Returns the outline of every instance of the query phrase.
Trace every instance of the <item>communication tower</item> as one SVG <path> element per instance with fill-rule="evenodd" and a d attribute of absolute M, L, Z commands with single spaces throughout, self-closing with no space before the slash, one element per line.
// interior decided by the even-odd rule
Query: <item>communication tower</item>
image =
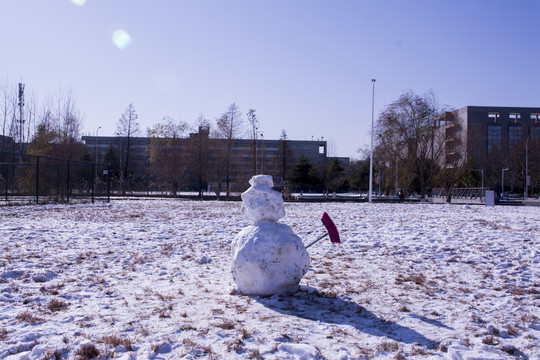
<path fill-rule="evenodd" d="M 19 91 L 18 94 L 19 104 L 18 102 L 20 116 L 19 119 L 20 130 L 19 133 L 19 141 L 22 151 L 23 141 L 23 129 L 25 120 L 24 119 L 24 115 L 23 108 L 25 104 L 24 101 L 24 90 L 25 84 L 23 83 L 19 83 L 18 86 Z"/>

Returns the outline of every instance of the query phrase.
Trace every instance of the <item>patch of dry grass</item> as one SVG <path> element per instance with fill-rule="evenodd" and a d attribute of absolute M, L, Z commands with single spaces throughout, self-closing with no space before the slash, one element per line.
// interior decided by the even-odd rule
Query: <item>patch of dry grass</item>
<path fill-rule="evenodd" d="M 94 344 L 88 344 L 81 346 L 74 354 L 76 359 L 81 360 L 87 360 L 97 358 L 100 354 L 99 350 L 98 350 Z"/>
<path fill-rule="evenodd" d="M 129 351 L 133 351 L 132 342 L 132 341 L 129 337 L 125 337 L 118 335 L 117 335 L 111 334 L 113 335 L 108 335 L 102 336 L 100 340 L 106 344 L 108 344 L 114 347 L 120 346 L 120 345 L 127 349 Z"/>
<path fill-rule="evenodd" d="M 225 330 L 231 330 L 235 328 L 235 322 L 234 322 L 231 320 L 223 320 L 223 322 L 219 324 L 215 325 L 218 327 Z"/>
<path fill-rule="evenodd" d="M 421 274 L 410 274 L 405 276 L 401 274 L 398 275 L 395 280 L 395 284 L 399 284 L 398 285 L 402 284 L 406 282 L 412 282 L 418 285 L 422 285 L 425 283 L 426 279 L 424 275 L 420 273 Z"/>
<path fill-rule="evenodd" d="M 377 350 L 387 352 L 391 352 L 396 351 L 399 349 L 399 345 L 397 342 L 393 341 L 385 341 L 377 345 Z"/>
<path fill-rule="evenodd" d="M 32 314 L 28 311 L 25 311 L 25 312 L 18 314 L 16 317 L 17 320 L 31 324 L 35 324 L 40 323 L 44 321 L 43 319 L 36 316 Z"/>
<path fill-rule="evenodd" d="M 51 300 L 47 306 L 47 307 L 50 311 L 55 312 L 67 309 L 69 307 L 69 303 L 66 302 L 60 299 L 57 299 L 55 298 Z"/>
<path fill-rule="evenodd" d="M 61 360 L 63 357 L 64 359 L 64 354 L 65 350 L 59 349 L 49 349 L 38 359 L 43 360 Z"/>

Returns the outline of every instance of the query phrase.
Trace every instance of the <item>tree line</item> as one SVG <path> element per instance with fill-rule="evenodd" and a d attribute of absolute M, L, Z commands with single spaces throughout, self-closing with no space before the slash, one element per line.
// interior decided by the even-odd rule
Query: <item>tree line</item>
<path fill-rule="evenodd" d="M 222 194 L 228 197 L 234 191 L 243 191 L 251 176 L 263 172 L 274 177 L 277 188 L 287 194 L 293 191 L 309 192 L 314 191 L 323 192 L 348 191 L 355 182 L 348 179 L 348 164 L 342 164 L 338 159 L 324 160 L 319 164 L 312 164 L 306 156 L 293 156 L 286 131 L 282 130 L 276 153 L 272 157 L 266 156 L 258 141 L 258 122 L 254 108 L 248 111 L 248 129 L 237 104 L 233 102 L 226 111 L 212 122 L 201 115 L 193 126 L 184 121 L 166 117 L 145 132 L 148 138 L 148 158 L 134 159 L 130 154 L 130 137 L 142 136 L 133 103 L 129 105 L 119 121 L 117 135 L 124 139 L 120 153 L 116 153 L 115 147 L 111 143 L 102 161 L 112 164 L 112 175 L 124 193 L 126 188 L 153 189 L 161 189 L 174 196 L 181 190 L 198 191 L 200 196 L 213 184 L 212 190 L 218 197 Z M 247 138 L 251 145 L 239 155 L 238 140 Z M 148 176 L 141 176 L 140 168 L 146 166 Z M 200 130 L 193 134 L 194 129 Z"/>
<path fill-rule="evenodd" d="M 254 109 L 249 109 L 246 122 L 238 106 L 234 103 L 212 121 L 202 115 L 192 124 L 166 116 L 143 133 L 134 104 L 129 104 L 117 120 L 115 135 L 122 139 L 120 147 L 110 146 L 99 161 L 110 165 L 109 175 L 112 180 L 113 189 L 123 194 L 134 191 L 149 191 L 153 189 L 160 189 L 173 195 L 182 190 L 197 190 L 201 196 L 209 183 L 215 184 L 214 190 L 218 195 L 230 196 L 235 184 L 245 185 L 253 174 L 264 172 L 269 173 L 278 179 L 277 186 L 287 193 L 293 191 L 343 191 L 353 188 L 355 180 L 348 180 L 349 167 L 337 161 L 311 164 L 306 157 L 294 158 L 288 146 L 289 142 L 285 129 L 281 134 L 278 151 L 270 162 L 258 143 L 260 123 Z M 96 153 L 81 141 L 83 122 L 72 91 L 60 91 L 40 104 L 34 95 L 26 94 L 22 114 L 17 89 L 4 80 L 0 85 L 0 115 L 2 122 L 2 140 L 0 150 L 43 156 L 80 160 L 90 163 L 96 160 Z M 253 156 L 250 164 L 234 162 L 234 143 L 239 139 L 251 139 L 251 152 L 260 156 Z M 133 148 L 135 139 L 145 136 L 149 138 L 146 158 L 137 159 Z M 68 170 L 46 169 L 42 167 L 40 175 L 44 188 L 48 177 L 52 182 Z M 18 170 L 19 186 L 31 187 L 35 171 Z M 86 171 L 82 179 L 89 190 L 93 182 L 104 184 L 107 180 L 102 172 L 93 180 L 93 174 Z M 196 129 L 206 129 L 206 135 L 200 132 L 192 133 Z M 5 175 L 7 179 L 9 170 L 5 167 Z"/>
<path fill-rule="evenodd" d="M 229 196 L 234 189 L 234 184 L 245 184 L 251 175 L 264 171 L 275 177 L 277 186 L 286 194 L 290 192 L 365 192 L 369 187 L 369 158 L 373 155 L 374 173 L 374 190 L 382 194 L 413 193 L 426 197 L 433 188 L 445 188 L 448 195 L 453 187 L 480 187 L 483 175 L 477 170 L 479 166 L 469 155 L 467 136 L 449 109 L 438 104 L 433 93 L 419 95 L 407 90 L 395 101 L 385 107 L 378 117 L 374 131 L 375 145 L 373 154 L 366 150 L 359 150 L 362 159 L 344 163 L 335 158 L 325 159 L 322 163 L 312 164 L 307 157 L 293 157 L 289 148 L 286 130 L 282 131 L 279 141 L 279 149 L 271 165 L 263 163 L 267 157 L 256 155 L 265 150 L 258 148 L 259 122 L 255 109 L 248 109 L 246 120 L 235 102 L 212 121 L 202 115 L 192 124 L 166 116 L 143 133 L 134 104 L 129 104 L 117 120 L 116 136 L 123 138 L 120 149 L 110 146 L 100 161 L 111 164 L 111 176 L 115 189 L 123 193 L 136 190 L 162 189 L 174 195 L 183 190 L 197 190 L 201 196 L 211 182 L 217 195 Z M 22 151 L 31 154 L 94 161 L 95 157 L 81 141 L 82 119 L 72 91 L 62 91 L 40 103 L 31 95 L 24 98 L 24 113 L 21 117 L 17 89 L 4 80 L 0 85 L 0 118 L 2 129 L 1 150 Z M 540 178 L 540 149 L 539 138 L 524 137 L 506 153 L 494 148 L 490 161 L 484 165 L 484 187 L 495 189 L 502 168 L 507 168 L 511 179 L 507 184 L 511 190 L 523 188 L 526 167 L 534 179 Z M 235 141 L 239 139 L 251 139 L 251 163 L 234 163 Z M 146 158 L 134 159 L 133 139 L 144 136 L 149 138 Z M 145 169 L 146 175 L 141 176 L 137 166 Z M 523 158 L 528 151 L 528 164 Z"/>

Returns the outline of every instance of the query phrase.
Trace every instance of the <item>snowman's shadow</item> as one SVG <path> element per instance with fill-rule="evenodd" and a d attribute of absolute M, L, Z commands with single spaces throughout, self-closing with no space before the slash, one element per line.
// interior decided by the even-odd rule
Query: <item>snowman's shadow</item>
<path fill-rule="evenodd" d="M 296 293 L 292 295 L 277 295 L 269 297 L 257 297 L 256 300 L 266 307 L 280 313 L 305 319 L 332 324 L 343 325 L 349 325 L 354 327 L 361 332 L 380 337 L 385 337 L 397 341 L 411 344 L 417 343 L 427 348 L 436 348 L 438 344 L 414 330 L 390 321 L 380 318 L 357 303 L 336 297 L 330 297 L 309 286 L 301 286 L 300 290 Z"/>

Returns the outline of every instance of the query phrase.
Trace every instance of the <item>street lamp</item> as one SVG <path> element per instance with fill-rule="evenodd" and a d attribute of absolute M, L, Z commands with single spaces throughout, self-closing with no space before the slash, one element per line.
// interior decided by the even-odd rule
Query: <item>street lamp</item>
<path fill-rule="evenodd" d="M 526 149 L 526 159 L 525 163 L 526 167 L 525 172 L 525 185 L 524 198 L 527 199 L 528 199 L 528 158 L 528 148 L 529 136 L 527 136 L 526 142 L 526 146 L 525 151 Z"/>
<path fill-rule="evenodd" d="M 265 157 L 264 146 L 264 134 L 262 133 L 259 135 L 261 136 L 262 154 L 261 164 L 262 166 L 262 170 L 261 174 L 264 174 L 264 161 Z"/>
<path fill-rule="evenodd" d="M 510 169 L 508 168 L 503 168 L 502 171 L 501 176 L 501 180 L 502 190 L 501 197 L 503 196 L 504 192 L 504 172 Z"/>
<path fill-rule="evenodd" d="M 369 180 L 369 189 L 368 202 L 371 203 L 372 201 L 372 194 L 373 172 L 373 151 L 374 129 L 374 101 L 375 83 L 376 79 L 371 79 L 372 83 L 372 109 L 371 130 L 371 144 L 370 159 Z"/>
<path fill-rule="evenodd" d="M 96 133 L 94 145 L 94 159 L 95 177 L 94 181 L 97 182 L 97 140 L 99 129 L 101 129 L 101 126 L 97 128 Z"/>
<path fill-rule="evenodd" d="M 255 147 L 255 174 L 253 175 L 257 175 L 258 171 L 258 163 L 257 165 L 258 159 L 258 152 L 257 145 L 258 139 L 257 135 L 258 131 L 258 127 L 255 127 L 254 135 Z"/>
<path fill-rule="evenodd" d="M 483 200 L 484 196 L 484 169 L 470 169 L 473 171 L 480 171 L 481 173 L 481 197 Z"/>

